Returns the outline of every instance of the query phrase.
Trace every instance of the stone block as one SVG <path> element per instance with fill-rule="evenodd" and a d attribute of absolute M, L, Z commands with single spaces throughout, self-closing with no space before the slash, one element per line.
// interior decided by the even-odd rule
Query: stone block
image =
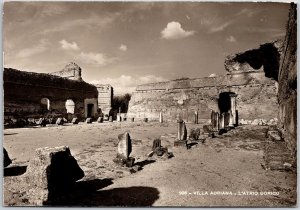
<path fill-rule="evenodd" d="M 109 116 L 109 122 L 113 122 L 113 116 Z"/>
<path fill-rule="evenodd" d="M 62 118 L 58 118 L 56 121 L 56 124 L 59 125 L 63 125 L 64 124 L 64 120 Z"/>
<path fill-rule="evenodd" d="M 73 124 L 78 124 L 79 123 L 79 119 L 77 118 L 73 118 L 71 122 Z"/>
<path fill-rule="evenodd" d="M 190 129 L 189 139 L 195 140 L 199 140 L 200 134 L 200 129 L 198 128 L 194 129 Z"/>
<path fill-rule="evenodd" d="M 159 139 L 154 139 L 152 149 L 152 151 L 155 151 L 156 149 L 161 147 L 161 140 Z"/>
<path fill-rule="evenodd" d="M 132 151 L 132 145 L 130 136 L 128 132 L 123 133 L 118 136 L 119 141 L 118 146 L 118 156 L 122 157 L 124 159 L 128 159 L 130 154 Z"/>
<path fill-rule="evenodd" d="M 9 157 L 8 153 L 5 148 L 3 148 L 4 162 L 4 167 L 6 167 L 12 163 L 11 159 Z"/>
<path fill-rule="evenodd" d="M 103 117 L 99 117 L 97 120 L 98 123 L 103 123 L 104 119 Z"/>
<path fill-rule="evenodd" d="M 69 147 L 65 146 L 50 148 L 49 147 L 41 148 L 37 149 L 34 159 L 29 162 L 25 176 L 25 180 L 29 187 L 27 192 L 30 204 L 35 205 L 49 205 L 69 193 L 73 186 L 76 181 L 84 177 L 84 172 L 79 166 L 75 158 L 71 154 Z"/>
<path fill-rule="evenodd" d="M 144 118 L 144 122 L 148 122 L 148 118 Z"/>
<path fill-rule="evenodd" d="M 37 123 L 37 125 L 39 125 L 43 127 L 45 127 L 47 123 L 47 120 L 44 118 L 40 118 Z"/>
<path fill-rule="evenodd" d="M 92 118 L 87 118 L 85 122 L 88 124 L 91 124 L 92 122 Z"/>

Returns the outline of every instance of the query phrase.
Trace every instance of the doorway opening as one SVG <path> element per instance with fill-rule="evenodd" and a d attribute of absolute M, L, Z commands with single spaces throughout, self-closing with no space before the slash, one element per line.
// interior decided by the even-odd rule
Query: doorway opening
<path fill-rule="evenodd" d="M 87 118 L 93 117 L 92 116 L 94 106 L 94 104 L 87 104 Z"/>
<path fill-rule="evenodd" d="M 231 106 L 231 95 L 236 93 L 230 92 L 223 92 L 219 94 L 218 105 L 220 111 L 220 115 L 221 114 L 225 112 L 229 112 L 230 111 L 232 107 Z"/>

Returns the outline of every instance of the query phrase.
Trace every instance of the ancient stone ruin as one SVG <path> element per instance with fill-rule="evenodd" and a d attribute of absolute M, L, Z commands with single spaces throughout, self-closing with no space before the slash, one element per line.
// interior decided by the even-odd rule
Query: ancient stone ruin
<path fill-rule="evenodd" d="M 81 69 L 76 63 L 70 63 L 61 71 L 48 74 L 21 71 L 9 68 L 4 68 L 3 76 L 4 84 L 4 120 L 24 118 L 53 118 L 64 117 L 70 121 L 75 117 L 77 117 L 81 121 L 88 117 L 98 117 L 99 113 L 109 114 L 112 105 L 113 89 L 110 85 L 103 85 L 99 84 L 95 85 L 89 84 L 83 81 L 81 77 Z"/>
<path fill-rule="evenodd" d="M 84 177 L 84 173 L 77 163 L 76 159 L 71 155 L 70 149 L 66 145 L 61 147 L 49 148 L 50 147 L 41 148 L 37 149 L 34 159 L 30 161 L 25 176 L 25 180 L 29 187 L 27 192 L 30 204 L 35 205 L 49 205 L 53 202 L 57 201 L 61 196 L 68 194 L 70 190 L 76 181 Z"/>
<path fill-rule="evenodd" d="M 117 156 L 113 161 L 118 164 L 122 166 L 132 167 L 134 163 L 135 159 L 129 156 L 132 150 L 132 144 L 130 136 L 128 132 L 126 132 L 117 136 L 119 141 L 118 144 Z"/>

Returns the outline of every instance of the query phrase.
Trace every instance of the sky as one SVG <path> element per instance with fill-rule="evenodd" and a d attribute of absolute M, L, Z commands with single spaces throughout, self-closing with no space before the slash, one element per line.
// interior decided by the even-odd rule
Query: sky
<path fill-rule="evenodd" d="M 92 83 L 111 84 L 116 94 L 121 94 L 134 91 L 136 86 L 140 84 L 164 81 L 185 77 L 192 78 L 206 77 L 212 74 L 221 75 L 225 74 L 224 60 L 227 55 L 245 51 L 252 48 L 258 48 L 260 44 L 284 38 L 289 8 L 289 3 L 235 3 L 218 2 L 214 3 L 200 2 L 6 2 L 4 6 L 3 27 L 4 67 L 42 73 L 48 73 L 62 70 L 69 62 L 76 62 L 82 69 L 82 76 L 84 81 Z"/>

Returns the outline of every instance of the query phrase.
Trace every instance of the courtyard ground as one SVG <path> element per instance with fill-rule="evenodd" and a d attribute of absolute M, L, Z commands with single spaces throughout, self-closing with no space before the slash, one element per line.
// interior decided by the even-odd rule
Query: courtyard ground
<path fill-rule="evenodd" d="M 268 156 L 266 147 L 267 141 L 265 135 L 267 126 L 240 126 L 226 133 L 215 138 L 207 138 L 204 144 L 200 141 L 189 150 L 183 147 L 173 147 L 177 132 L 177 127 L 176 123 L 115 122 L 111 123 L 107 122 L 101 124 L 95 122 L 91 124 L 81 123 L 77 125 L 51 126 L 43 128 L 29 128 L 5 129 L 3 144 L 13 162 L 4 172 L 4 206 L 13 205 L 20 206 L 29 204 L 26 195 L 27 186 L 22 182 L 22 178 L 26 173 L 26 167 L 35 154 L 35 149 L 43 147 L 69 146 L 72 154 L 85 173 L 85 177 L 77 182 L 78 190 L 81 194 L 56 205 L 69 206 L 199 206 L 203 207 L 208 206 L 215 207 L 226 206 L 273 207 L 294 206 L 296 202 L 296 172 L 292 170 L 266 170 L 267 166 L 264 157 Z M 142 169 L 132 174 L 129 169 L 115 165 L 113 161 L 117 153 L 118 135 L 126 131 L 129 132 L 132 140 L 133 148 L 131 156 L 136 159 L 136 164 Z M 151 151 L 153 140 L 160 137 L 162 141 L 162 146 L 168 146 L 175 156 L 170 159 L 158 158 L 148 158 L 147 154 Z M 201 127 L 204 123 L 198 124 L 187 123 L 187 129 Z M 279 155 L 273 154 L 273 159 L 278 159 Z"/>

